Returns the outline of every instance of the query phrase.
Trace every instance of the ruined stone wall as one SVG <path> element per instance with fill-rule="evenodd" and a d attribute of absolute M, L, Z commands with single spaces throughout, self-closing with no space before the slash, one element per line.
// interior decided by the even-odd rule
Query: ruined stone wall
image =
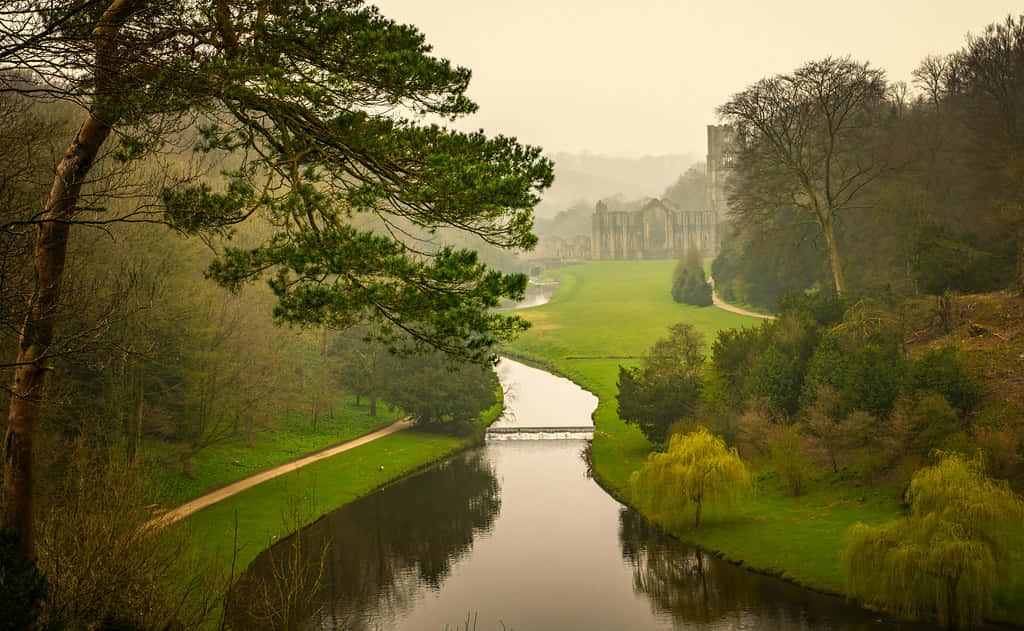
<path fill-rule="evenodd" d="M 722 232 L 727 224 L 728 209 L 725 188 L 730 158 L 727 151 L 733 136 L 732 128 L 724 125 L 707 125 L 708 149 L 706 165 L 705 209 L 698 211 L 684 211 L 673 208 L 662 200 L 649 200 L 640 210 L 624 211 L 611 211 L 604 202 L 598 202 L 592 221 L 591 254 L 595 260 L 618 260 L 652 258 L 676 258 L 690 247 L 699 247 L 704 257 L 717 256 Z"/>

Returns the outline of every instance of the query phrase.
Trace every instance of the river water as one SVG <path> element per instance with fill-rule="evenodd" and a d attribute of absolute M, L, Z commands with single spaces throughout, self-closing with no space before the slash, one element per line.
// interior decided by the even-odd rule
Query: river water
<path fill-rule="evenodd" d="M 500 311 L 505 311 L 522 309 L 540 306 L 548 302 L 556 291 L 559 285 L 557 282 L 541 281 L 531 279 L 522 300 L 514 302 L 510 301 L 497 310 Z"/>
<path fill-rule="evenodd" d="M 895 622 L 770 577 L 748 572 L 662 534 L 604 492 L 588 476 L 584 440 L 505 440 L 489 442 L 345 507 L 263 553 L 241 577 L 230 611 L 239 628 L 271 628 L 272 619 L 292 621 L 278 628 L 375 630 L 512 629 L 524 631 L 688 629 L 847 630 L 926 628 Z M 570 382 L 505 359 L 499 368 L 509 410 L 500 423 L 526 426 L 587 425 L 597 400 Z M 283 596 L 286 585 L 296 596 Z"/>

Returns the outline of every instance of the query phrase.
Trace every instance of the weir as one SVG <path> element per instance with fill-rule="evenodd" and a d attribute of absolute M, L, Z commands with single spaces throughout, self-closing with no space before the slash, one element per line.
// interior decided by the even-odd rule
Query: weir
<path fill-rule="evenodd" d="M 594 426 L 556 426 L 540 427 L 506 426 L 493 427 L 486 429 L 485 440 L 556 440 L 563 439 L 576 440 L 593 438 Z"/>

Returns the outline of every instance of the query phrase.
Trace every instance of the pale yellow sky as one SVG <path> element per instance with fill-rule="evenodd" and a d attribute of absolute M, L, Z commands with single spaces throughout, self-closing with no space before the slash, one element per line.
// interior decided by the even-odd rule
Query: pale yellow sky
<path fill-rule="evenodd" d="M 866 0 L 858 2 L 801 1 L 581 0 L 378 0 L 383 15 L 421 28 L 437 54 L 474 70 L 470 93 L 482 109 L 458 127 L 515 136 L 524 142 L 540 145 L 549 151 L 582 151 L 631 157 L 672 153 L 692 153 L 700 157 L 705 151 L 704 125 L 714 122 L 714 108 L 730 96 L 763 76 L 791 71 L 807 60 L 846 55 L 885 69 L 890 79 L 910 82 L 910 74 L 925 55 L 953 52 L 963 45 L 966 34 L 1024 10 L 1018 3 L 998 0 L 951 1 L 947 0 Z"/>

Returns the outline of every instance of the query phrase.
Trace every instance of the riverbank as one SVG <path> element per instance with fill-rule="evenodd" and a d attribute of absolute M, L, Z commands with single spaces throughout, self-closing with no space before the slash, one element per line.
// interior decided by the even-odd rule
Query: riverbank
<path fill-rule="evenodd" d="M 618 418 L 615 401 L 618 366 L 632 362 L 609 357 L 638 357 L 675 322 L 689 322 L 704 333 L 709 343 L 717 330 L 737 326 L 760 326 L 760 322 L 726 313 L 713 307 L 699 308 L 673 304 L 667 290 L 673 261 L 590 263 L 557 271 L 565 289 L 556 294 L 549 305 L 521 312 L 535 327 L 509 348 L 510 356 L 547 368 L 597 395 L 600 402 L 594 416 L 596 429 L 593 447 L 594 478 L 613 496 L 628 504 L 628 476 L 642 465 L 652 446 L 638 430 Z M 866 487 L 828 478 L 821 479 L 804 495 L 793 499 L 768 479 L 761 480 L 756 493 L 728 515 L 710 515 L 701 529 L 675 529 L 672 534 L 752 570 L 772 574 L 818 591 L 844 595 L 846 576 L 839 557 L 846 544 L 846 531 L 856 521 L 878 525 L 902 515 L 897 487 Z M 1012 562 L 1011 581 L 997 593 L 997 620 L 1024 625 L 1024 551 L 1017 545 Z"/>
<path fill-rule="evenodd" d="M 314 522 L 333 511 L 482 441 L 484 429 L 500 416 L 505 404 L 499 387 L 494 405 L 480 414 L 473 424 L 472 432 L 464 436 L 452 436 L 412 429 L 388 435 L 355 448 L 311 464 L 253 487 L 206 508 L 171 526 L 186 532 L 190 539 L 194 567 L 211 567 L 226 571 L 233 567 L 236 574 L 246 567 L 258 554 L 279 539 Z"/>

